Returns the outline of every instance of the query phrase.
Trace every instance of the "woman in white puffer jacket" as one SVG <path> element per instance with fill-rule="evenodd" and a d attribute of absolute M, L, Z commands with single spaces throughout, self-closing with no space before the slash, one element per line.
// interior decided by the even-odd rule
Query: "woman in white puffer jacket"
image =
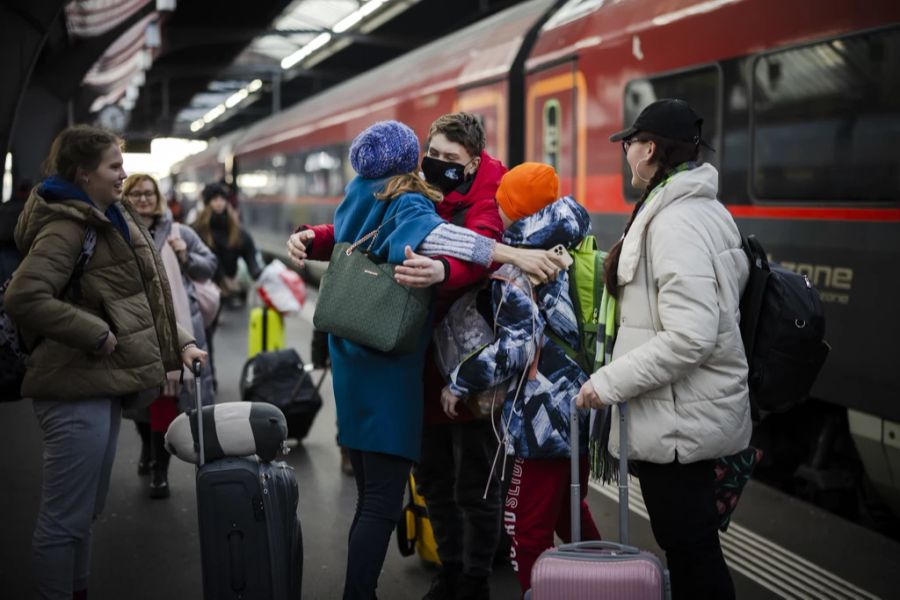
<path fill-rule="evenodd" d="M 629 402 L 629 460 L 640 481 L 656 541 L 666 551 L 674 598 L 734 598 L 734 588 L 719 545 L 714 460 L 748 448 L 751 425 L 746 359 L 739 328 L 739 300 L 748 277 L 749 265 L 741 245 L 741 236 L 728 210 L 717 200 L 718 173 L 712 165 L 699 163 L 702 119 L 683 101 L 667 99 L 648 105 L 631 127 L 609 138 L 622 143 L 632 174 L 632 185 L 643 190 L 621 241 L 612 248 L 605 265 L 606 290 L 618 300 L 616 339 L 611 362 L 594 373 L 579 394 L 579 405 L 599 407 Z M 608 449 L 619 456 L 618 429 L 613 426 Z"/>

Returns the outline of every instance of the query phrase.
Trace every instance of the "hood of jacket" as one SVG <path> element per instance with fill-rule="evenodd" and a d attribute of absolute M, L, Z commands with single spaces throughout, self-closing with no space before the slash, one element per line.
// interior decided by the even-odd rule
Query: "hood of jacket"
<path fill-rule="evenodd" d="M 617 274 L 619 286 L 632 282 L 638 265 L 648 225 L 657 214 L 668 206 L 687 200 L 717 202 L 718 184 L 718 171 L 711 165 L 707 163 L 691 169 L 679 172 L 664 182 L 639 212 L 623 242 Z"/>
<path fill-rule="evenodd" d="M 437 204 L 437 211 L 440 216 L 448 221 L 452 221 L 453 215 L 461 211 L 465 210 L 475 202 L 484 198 L 489 198 L 493 199 L 500 182 L 507 169 L 499 160 L 491 156 L 487 152 L 483 151 L 480 156 L 481 160 L 479 167 L 471 184 L 465 193 L 453 191 L 445 195 L 443 201 Z"/>
<path fill-rule="evenodd" d="M 99 229 L 113 226 L 110 221 L 89 199 L 81 190 L 72 184 L 68 184 L 68 187 L 60 185 L 47 186 L 43 184 L 32 190 L 18 221 L 15 232 L 16 245 L 23 254 L 27 253 L 40 230 L 49 222 L 61 219 L 71 220 Z M 63 181 L 58 178 L 51 178 Z"/>
<path fill-rule="evenodd" d="M 560 244 L 570 249 L 591 232 L 591 221 L 588 212 L 572 196 L 565 196 L 543 208 L 538 212 L 514 222 L 505 231 L 502 240 L 506 245 L 548 249 Z"/>

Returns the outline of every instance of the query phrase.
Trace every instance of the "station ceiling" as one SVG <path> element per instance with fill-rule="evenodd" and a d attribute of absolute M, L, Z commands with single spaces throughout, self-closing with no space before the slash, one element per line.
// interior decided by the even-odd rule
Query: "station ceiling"
<path fill-rule="evenodd" d="M 207 139 L 247 125 L 322 90 L 503 9 L 519 1 L 507 0 L 268 0 L 238 0 L 194 1 L 180 0 L 172 11 L 159 13 L 158 24 L 159 46 L 151 49 L 152 65 L 130 83 L 131 90 L 81 95 L 77 109 L 79 120 L 93 121 L 107 106 L 126 107 L 125 133 L 131 145 L 163 135 Z M 214 117 L 227 104 L 224 114 Z"/>

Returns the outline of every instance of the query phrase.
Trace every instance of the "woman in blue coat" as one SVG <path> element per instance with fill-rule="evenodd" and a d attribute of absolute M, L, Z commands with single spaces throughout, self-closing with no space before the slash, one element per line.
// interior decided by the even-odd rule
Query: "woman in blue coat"
<path fill-rule="evenodd" d="M 388 355 L 332 335 L 329 341 L 332 362 L 340 444 L 349 450 L 358 489 L 357 509 L 350 529 L 344 598 L 372 600 L 393 529 L 400 516 L 405 485 L 412 463 L 418 460 L 423 416 L 422 377 L 426 350 L 432 334 L 429 321 L 423 327 L 416 351 L 405 355 Z M 418 139 L 410 128 L 393 120 L 374 124 L 353 140 L 350 151 L 351 164 L 359 175 L 348 184 L 345 197 L 337 209 L 334 221 L 336 242 L 354 242 L 380 226 L 380 231 L 371 247 L 372 254 L 397 265 L 404 261 L 406 247 L 417 248 L 427 235 L 442 222 L 433 205 L 442 198 L 416 175 L 419 153 Z"/>

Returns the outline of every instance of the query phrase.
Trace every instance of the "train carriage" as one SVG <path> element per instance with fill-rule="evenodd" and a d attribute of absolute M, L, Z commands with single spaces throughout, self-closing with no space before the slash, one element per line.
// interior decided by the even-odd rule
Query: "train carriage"
<path fill-rule="evenodd" d="M 786 415 L 769 416 L 757 429 L 757 442 L 767 448 L 772 476 L 781 484 L 822 502 L 837 497 L 851 513 L 864 480 L 872 483 L 900 514 L 900 369 L 894 368 L 900 313 L 892 309 L 891 296 L 900 291 L 891 274 L 900 256 L 900 27 L 900 3 L 879 0 L 860 3 L 757 0 L 571 0 L 567 2 L 532 0 L 491 17 L 306 100 L 231 137 L 230 152 L 217 152 L 224 177 L 233 177 L 240 190 L 242 216 L 263 249 L 281 254 L 286 237 L 297 223 L 329 221 L 352 174 L 347 156 L 350 139 L 375 120 L 398 119 L 411 125 L 423 141 L 433 118 L 454 110 L 470 110 L 485 119 L 489 152 L 512 165 L 527 159 L 552 163 L 560 173 L 563 193 L 573 193 L 591 212 L 602 245 L 614 243 L 635 201 L 619 146 L 606 140 L 652 101 L 665 97 L 684 97 L 705 117 L 703 134 L 717 150 L 705 157 L 720 170 L 720 196 L 744 232 L 758 235 L 774 258 L 809 276 L 825 299 L 831 354 L 808 403 Z M 857 477 L 860 463 L 868 478 Z"/>

